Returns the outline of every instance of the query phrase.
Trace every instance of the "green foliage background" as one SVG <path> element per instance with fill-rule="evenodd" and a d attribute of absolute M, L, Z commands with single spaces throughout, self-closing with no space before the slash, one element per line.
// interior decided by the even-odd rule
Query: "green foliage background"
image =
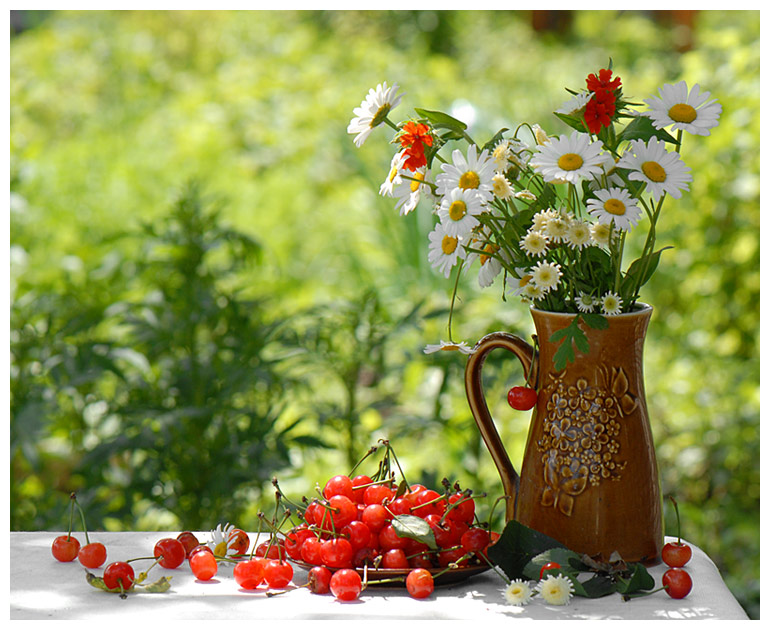
<path fill-rule="evenodd" d="M 550 112 L 610 58 L 628 96 L 644 99 L 665 82 L 698 82 L 723 104 L 722 122 L 709 138 L 687 137 L 682 156 L 696 175 L 689 195 L 667 205 L 657 242 L 672 245 L 643 296 L 655 309 L 645 353 L 646 383 L 664 493 L 675 495 L 682 511 L 684 536 L 708 552 L 751 617 L 759 614 L 759 11 L 704 11 L 697 14 L 691 51 L 679 52 L 681 31 L 648 12 L 575 11 L 569 31 L 559 34 L 532 30 L 529 12 L 398 11 L 394 12 L 54 12 L 11 40 L 11 530 L 64 528 L 68 493 L 76 489 L 94 529 L 206 529 L 228 520 L 250 529 L 257 510 L 272 502 L 269 479 L 278 475 L 284 491 L 301 495 L 332 474 L 345 470 L 379 438 L 389 437 L 412 478 L 435 484 L 444 476 L 497 497 L 500 483 L 464 402 L 461 356 L 423 356 L 421 348 L 444 337 L 451 287 L 427 265 L 428 213 L 401 218 L 377 192 L 390 158 L 389 132 L 380 129 L 358 150 L 345 128 L 367 90 L 385 79 L 407 92 L 396 118 L 416 106 L 475 115 L 474 137 L 489 137 L 500 127 L 535 121 L 552 134 L 566 130 Z M 525 307 L 501 301 L 499 285 L 481 292 L 468 277 L 454 321 L 454 336 L 471 342 L 501 327 L 528 337 L 532 330 Z M 522 378 L 514 358 L 489 360 L 487 395 L 515 463 L 522 457 L 528 420 L 505 405 L 505 391 Z M 674 533 L 673 514 L 667 513 L 667 532 Z"/>

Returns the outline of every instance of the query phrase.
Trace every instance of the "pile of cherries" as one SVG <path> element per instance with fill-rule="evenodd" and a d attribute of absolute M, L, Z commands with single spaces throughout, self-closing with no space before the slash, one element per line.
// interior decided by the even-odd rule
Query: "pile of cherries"
<path fill-rule="evenodd" d="M 283 539 L 283 549 L 289 558 L 313 567 L 309 570 L 311 591 L 323 593 L 329 589 L 338 599 L 356 599 L 365 585 L 361 579 L 362 569 L 394 569 L 400 577 L 375 580 L 403 580 L 410 595 L 415 598 L 425 598 L 433 592 L 435 574 L 470 565 L 486 564 L 486 549 L 497 539 L 497 535 L 476 524 L 475 504 L 471 493 L 446 484 L 443 493 L 420 484 L 396 485 L 393 479 L 377 481 L 366 475 L 350 476 L 341 474 L 331 477 L 325 484 L 321 497 L 308 502 L 302 513 L 302 523 L 291 528 Z"/>
<path fill-rule="evenodd" d="M 693 584 L 691 576 L 683 567 L 688 563 L 692 556 L 692 550 L 690 546 L 682 541 L 680 536 L 681 530 L 679 517 L 678 506 L 673 497 L 669 497 L 676 510 L 678 534 L 676 542 L 669 542 L 664 545 L 661 555 L 663 562 L 670 568 L 662 575 L 662 584 L 668 595 L 675 599 L 681 599 L 687 596 L 691 590 Z"/>

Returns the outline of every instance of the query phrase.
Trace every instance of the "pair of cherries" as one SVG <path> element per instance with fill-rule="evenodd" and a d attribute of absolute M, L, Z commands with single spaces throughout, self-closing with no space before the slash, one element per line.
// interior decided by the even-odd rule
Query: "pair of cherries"
<path fill-rule="evenodd" d="M 686 597 L 692 589 L 692 578 L 683 567 L 688 563 L 692 556 L 692 549 L 688 544 L 681 541 L 680 532 L 680 524 L 678 506 L 673 497 L 669 497 L 674 505 L 676 511 L 678 532 L 677 541 L 666 543 L 662 550 L 661 557 L 663 561 L 669 568 L 662 577 L 662 583 L 668 595 L 676 600 Z"/>

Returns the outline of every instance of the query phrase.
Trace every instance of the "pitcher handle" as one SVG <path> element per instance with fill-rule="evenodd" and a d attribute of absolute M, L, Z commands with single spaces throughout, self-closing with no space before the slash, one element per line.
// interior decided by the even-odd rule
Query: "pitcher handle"
<path fill-rule="evenodd" d="M 493 350 L 499 348 L 507 349 L 516 355 L 522 364 L 525 374 L 529 374 L 532 363 L 536 358 L 535 350 L 529 343 L 517 336 L 503 332 L 496 332 L 487 335 L 480 340 L 468 358 L 465 371 L 465 381 L 466 393 L 471 412 L 500 475 L 506 497 L 506 521 L 513 519 L 515 511 L 515 505 L 519 487 L 519 475 L 515 470 L 505 449 L 490 413 L 484 396 L 482 382 L 482 368 L 487 355 Z"/>

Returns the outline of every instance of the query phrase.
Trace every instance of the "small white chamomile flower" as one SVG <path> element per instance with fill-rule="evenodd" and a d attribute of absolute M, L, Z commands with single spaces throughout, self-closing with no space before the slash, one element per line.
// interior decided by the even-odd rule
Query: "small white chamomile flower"
<path fill-rule="evenodd" d="M 626 151 L 616 165 L 620 168 L 630 169 L 628 176 L 630 180 L 644 182 L 656 203 L 665 193 L 676 199 L 682 198 L 682 191 L 689 191 L 688 183 L 692 181 L 691 169 L 682 161 L 678 153 L 674 151 L 668 152 L 665 147 L 665 142 L 652 137 L 647 143 L 639 139 L 631 141 L 629 150 Z"/>
<path fill-rule="evenodd" d="M 473 354 L 473 349 L 468 346 L 466 342 L 454 342 L 441 340 L 439 344 L 429 344 L 424 349 L 424 354 L 430 354 L 441 351 L 457 351 L 464 354 Z"/>
<path fill-rule="evenodd" d="M 438 215 L 448 235 L 456 237 L 467 236 L 479 222 L 476 216 L 484 210 L 481 199 L 473 189 L 454 188 L 444 197 L 438 210 Z"/>
<path fill-rule="evenodd" d="M 459 237 L 448 234 L 443 224 L 438 223 L 429 235 L 429 252 L 428 254 L 429 262 L 448 278 L 452 269 L 457 262 L 458 258 L 464 259 L 467 254 Z"/>
<path fill-rule="evenodd" d="M 569 247 L 576 250 L 580 250 L 590 245 L 592 240 L 590 224 L 577 220 L 572 222 L 568 229 L 565 241 Z"/>
<path fill-rule="evenodd" d="M 532 283 L 546 292 L 553 290 L 558 286 L 562 274 L 560 265 L 552 262 L 541 261 L 536 266 L 532 267 L 530 271 L 532 275 Z"/>
<path fill-rule="evenodd" d="M 512 605 L 525 605 L 531 601 L 533 594 L 532 589 L 529 582 L 518 579 L 511 582 L 506 588 L 503 593 L 505 600 Z"/>
<path fill-rule="evenodd" d="M 675 130 L 681 129 L 695 135 L 710 136 L 710 129 L 718 125 L 722 107 L 715 99 L 708 101 L 710 95 L 708 91 L 701 92 L 699 84 L 695 84 L 689 92 L 685 81 L 681 81 L 675 84 L 665 84 L 659 91 L 659 97 L 654 96 L 645 100 L 651 110 L 642 114 L 651 118 L 654 127 L 661 129 L 672 125 Z"/>
<path fill-rule="evenodd" d="M 616 187 L 612 187 L 606 190 L 604 189 L 595 191 L 595 197 L 587 201 L 587 211 L 601 223 L 608 225 L 612 223 L 620 230 L 627 231 L 636 225 L 643 211 L 636 205 L 636 201 L 627 190 Z"/>
<path fill-rule="evenodd" d="M 538 257 L 546 254 L 548 249 L 549 241 L 548 237 L 539 231 L 530 230 L 519 242 L 520 247 L 530 256 Z"/>
<path fill-rule="evenodd" d="M 359 107 L 353 110 L 355 116 L 350 122 L 347 129 L 347 133 L 356 134 L 354 142 L 357 147 L 361 147 L 372 131 L 384 121 L 390 111 L 398 105 L 403 95 L 396 95 L 400 86 L 396 85 L 389 88 L 386 81 L 371 90 Z"/>
<path fill-rule="evenodd" d="M 604 315 L 617 315 L 621 313 L 622 307 L 622 300 L 619 295 L 613 292 L 607 292 L 601 299 L 601 308 Z"/>
<path fill-rule="evenodd" d="M 549 575 L 542 579 L 537 586 L 537 594 L 545 600 L 545 602 L 551 605 L 565 605 L 569 603 L 574 591 L 574 587 L 571 581 L 560 573 L 559 575 Z"/>
<path fill-rule="evenodd" d="M 492 189 L 495 196 L 500 199 L 507 199 L 514 196 L 514 192 L 505 176 L 501 173 L 496 173 L 492 180 Z"/>

